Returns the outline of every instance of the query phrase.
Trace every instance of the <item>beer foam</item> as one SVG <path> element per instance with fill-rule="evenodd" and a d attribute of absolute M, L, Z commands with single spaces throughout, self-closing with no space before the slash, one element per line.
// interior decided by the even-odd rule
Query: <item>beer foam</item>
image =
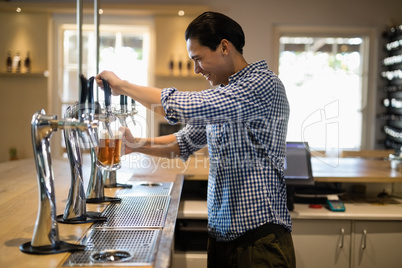
<path fill-rule="evenodd" d="M 100 130 L 99 135 L 99 139 L 109 139 L 111 138 L 108 130 Z M 114 130 L 112 131 L 113 139 L 122 139 L 123 135 L 124 134 L 120 131 L 118 130 Z"/>

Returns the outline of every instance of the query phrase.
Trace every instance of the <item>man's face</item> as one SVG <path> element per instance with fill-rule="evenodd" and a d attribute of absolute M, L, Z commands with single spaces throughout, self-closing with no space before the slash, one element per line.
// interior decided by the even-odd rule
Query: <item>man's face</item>
<path fill-rule="evenodd" d="M 187 48 L 189 56 L 194 62 L 194 70 L 196 74 L 200 73 L 214 86 L 222 84 L 227 84 L 229 75 L 228 74 L 226 60 L 220 44 L 217 49 L 213 52 L 208 46 L 203 46 L 199 43 L 198 39 L 187 39 Z"/>

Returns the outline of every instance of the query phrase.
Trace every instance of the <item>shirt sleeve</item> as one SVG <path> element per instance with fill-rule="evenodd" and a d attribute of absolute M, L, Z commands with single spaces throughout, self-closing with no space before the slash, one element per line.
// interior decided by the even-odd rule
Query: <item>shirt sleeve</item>
<path fill-rule="evenodd" d="M 206 130 L 205 126 L 199 126 L 187 125 L 178 132 L 174 133 L 180 149 L 180 158 L 184 161 L 186 161 L 190 155 L 204 147 L 207 143 L 207 139 Z"/>
<path fill-rule="evenodd" d="M 163 88 L 161 94 L 161 102 L 164 109 L 166 115 L 165 118 L 169 123 L 170 124 L 175 124 L 179 122 L 178 117 L 179 113 L 180 112 L 176 110 L 177 104 L 176 106 L 174 102 L 171 101 L 175 98 L 173 96 L 176 91 L 177 93 L 177 88 Z"/>
<path fill-rule="evenodd" d="M 271 111 L 272 102 L 271 104 L 272 97 L 276 89 L 272 79 L 265 77 L 259 76 L 251 77 L 240 82 L 227 85 L 216 88 L 193 92 L 178 91 L 176 88 L 166 88 L 162 90 L 161 101 L 166 115 L 165 119 L 171 124 L 175 124 L 179 122 L 194 125 L 207 125 L 224 124 L 234 122 L 245 122 L 259 118 L 268 118 Z"/>

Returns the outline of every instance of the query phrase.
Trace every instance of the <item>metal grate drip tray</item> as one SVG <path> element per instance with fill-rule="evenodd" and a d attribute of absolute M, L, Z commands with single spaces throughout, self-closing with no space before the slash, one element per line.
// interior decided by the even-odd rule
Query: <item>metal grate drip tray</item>
<path fill-rule="evenodd" d="M 72 253 L 63 264 L 64 267 L 79 266 L 151 266 L 155 260 L 156 252 L 156 247 L 160 234 L 160 229 L 130 229 L 94 228 L 89 230 L 87 234 L 82 239 L 80 243 L 87 246 L 85 251 Z"/>
<path fill-rule="evenodd" d="M 164 196 L 170 195 L 173 186 L 173 182 L 159 182 L 157 183 L 144 181 L 140 181 L 138 182 L 129 182 L 132 186 L 132 188 L 130 188 L 122 189 L 116 192 L 116 196 L 118 197 L 131 196 L 147 196 L 166 195 Z"/>
<path fill-rule="evenodd" d="M 125 196 L 120 203 L 110 203 L 101 215 L 107 217 L 107 221 L 96 223 L 92 227 L 131 227 L 154 228 L 163 228 L 165 220 L 171 197 L 169 196 Z"/>

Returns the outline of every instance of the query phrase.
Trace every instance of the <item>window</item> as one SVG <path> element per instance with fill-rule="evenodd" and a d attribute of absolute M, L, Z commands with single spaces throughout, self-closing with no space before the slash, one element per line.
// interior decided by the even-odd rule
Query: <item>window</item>
<path fill-rule="evenodd" d="M 299 30 L 299 32 L 282 30 L 277 32 L 279 62 L 278 67 L 278 74 L 285 86 L 291 110 L 288 128 L 287 141 L 307 141 L 313 150 L 334 150 L 339 153 L 339 149 L 361 149 L 365 140 L 365 124 L 364 120 L 367 116 L 365 112 L 367 101 L 367 77 L 366 73 L 368 44 L 368 37 L 361 34 L 354 34 L 347 31 L 343 35 L 339 29 L 333 33 L 324 30 L 316 32 Z"/>
<path fill-rule="evenodd" d="M 100 28 L 100 47 L 99 72 L 105 69 L 113 71 L 120 77 L 133 83 L 145 85 L 152 84 L 152 72 L 151 59 L 153 43 L 152 39 L 153 33 L 153 21 L 151 17 L 115 16 L 102 16 Z M 78 85 L 78 57 L 76 17 L 68 14 L 53 14 L 53 44 L 52 70 L 51 84 L 53 89 L 50 93 L 49 113 L 56 114 L 60 117 L 63 117 L 67 107 L 78 101 L 79 90 Z M 84 22 L 82 36 L 83 45 L 82 58 L 82 74 L 88 78 L 96 75 L 95 34 L 91 16 L 84 16 Z M 127 123 L 135 137 L 144 137 L 148 135 L 149 130 L 147 117 L 148 113 L 145 107 L 136 102 L 137 115 L 135 115 L 136 125 L 128 118 Z M 60 130 L 52 137 L 52 151 L 55 156 L 63 154 L 62 147 L 55 144 L 64 144 Z M 104 99 L 103 90 L 95 93 L 95 98 L 103 105 Z M 118 105 L 120 100 L 119 96 L 112 96 L 112 105 Z M 128 105 L 131 106 L 131 99 L 128 99 Z"/>
<path fill-rule="evenodd" d="M 150 34 L 148 28 L 139 26 L 105 25 L 100 27 L 99 62 L 99 70 L 110 70 L 114 72 L 121 78 L 137 84 L 148 85 L 149 53 Z M 79 89 L 77 87 L 79 74 L 78 73 L 77 33 L 75 25 L 66 24 L 62 26 L 63 46 L 63 71 L 62 80 L 63 82 L 61 99 L 62 103 L 61 110 L 62 115 L 67 107 L 77 101 Z M 84 25 L 82 37 L 83 43 L 83 60 L 82 72 L 87 78 L 96 75 L 95 56 L 95 34 L 91 26 Z M 136 121 L 141 122 L 132 129 L 133 135 L 137 137 L 146 137 L 146 108 L 136 102 L 136 109 L 138 113 L 135 117 Z M 104 102 L 104 96 L 103 91 L 99 90 L 95 96 L 102 106 Z M 112 106 L 118 107 L 120 100 L 119 96 L 112 96 Z M 127 104 L 130 105 L 131 101 Z"/>

